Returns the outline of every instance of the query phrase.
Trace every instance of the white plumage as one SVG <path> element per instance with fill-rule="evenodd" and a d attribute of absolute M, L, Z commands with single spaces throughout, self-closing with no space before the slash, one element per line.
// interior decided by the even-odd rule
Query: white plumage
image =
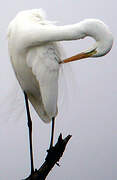
<path fill-rule="evenodd" d="M 61 60 L 61 56 L 57 41 L 71 40 L 75 40 L 90 36 L 94 38 L 96 42 L 91 49 L 84 51 L 86 57 L 92 56 L 93 57 L 98 57 L 104 55 L 110 51 L 113 42 L 113 38 L 111 33 L 106 25 L 101 21 L 94 19 L 88 19 L 76 24 L 63 26 L 57 26 L 46 20 L 43 10 L 34 10 L 21 11 L 12 21 L 9 26 L 8 31 L 8 42 L 10 58 L 17 78 L 20 84 L 22 89 L 26 92 L 28 97 L 34 108 L 40 117 L 44 122 L 48 122 L 57 115 L 58 82 L 60 64 Z"/>

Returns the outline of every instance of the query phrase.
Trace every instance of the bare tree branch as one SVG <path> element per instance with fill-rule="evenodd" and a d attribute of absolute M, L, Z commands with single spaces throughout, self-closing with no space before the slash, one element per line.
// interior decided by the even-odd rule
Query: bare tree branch
<path fill-rule="evenodd" d="M 67 144 L 71 137 L 71 135 L 68 135 L 66 138 L 62 139 L 62 134 L 60 134 L 60 135 L 56 144 L 56 145 L 51 148 L 47 151 L 48 153 L 46 157 L 45 161 L 42 165 L 38 170 L 35 170 L 35 172 L 27 178 L 24 180 L 45 180 L 47 176 L 51 170 L 54 166 L 56 163 L 59 167 L 59 164 L 58 163 L 64 152 Z"/>

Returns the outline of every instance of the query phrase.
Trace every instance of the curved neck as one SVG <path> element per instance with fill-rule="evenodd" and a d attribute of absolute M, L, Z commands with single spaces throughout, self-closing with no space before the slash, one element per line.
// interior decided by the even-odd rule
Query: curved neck
<path fill-rule="evenodd" d="M 32 46 L 38 45 L 42 45 L 43 43 L 57 41 L 66 41 L 82 39 L 86 37 L 86 36 L 90 36 L 94 38 L 96 41 L 105 42 L 103 41 L 108 41 L 109 43 L 109 38 L 112 38 L 112 36 L 107 36 L 110 35 L 107 27 L 105 24 L 98 20 L 92 19 L 87 19 L 83 21 L 82 21 L 79 23 L 71 25 L 59 26 L 54 25 L 50 24 L 42 25 L 38 23 L 32 23 L 32 20 L 27 24 L 23 26 L 23 28 L 21 28 L 21 32 L 23 29 L 23 32 L 19 34 L 18 38 L 19 37 L 21 45 L 22 48 Z M 19 23 L 19 28 L 22 27 L 22 23 L 20 25 Z M 23 41 L 20 40 L 23 38 Z M 22 41 L 23 43 L 23 44 L 21 43 Z M 19 30 L 18 32 L 20 32 Z M 22 33 L 22 37 L 21 35 Z"/>
<path fill-rule="evenodd" d="M 60 26 L 50 25 L 46 26 L 41 29 L 44 30 L 40 33 L 43 35 L 39 38 L 42 39 L 44 40 L 42 41 L 63 41 L 76 40 L 86 38 L 84 37 L 89 36 L 93 38 L 97 41 L 104 39 L 107 34 L 107 26 L 102 22 L 98 20 L 94 19 L 86 19 L 76 24 Z"/>

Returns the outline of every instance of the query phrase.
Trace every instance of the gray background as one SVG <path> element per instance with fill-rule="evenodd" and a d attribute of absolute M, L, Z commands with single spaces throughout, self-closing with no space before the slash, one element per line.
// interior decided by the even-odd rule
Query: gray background
<path fill-rule="evenodd" d="M 19 180 L 29 175 L 30 167 L 28 144 L 28 132 L 26 123 L 24 102 L 22 92 L 15 78 L 9 59 L 8 55 L 6 33 L 8 24 L 18 11 L 35 8 L 43 8 L 47 13 L 48 19 L 58 21 L 60 25 L 76 23 L 86 18 L 98 18 L 104 21 L 110 28 L 114 37 L 114 45 L 112 51 L 107 56 L 96 59 L 91 58 L 87 60 L 77 62 L 66 66 L 64 70 L 63 76 L 67 81 L 65 89 L 64 87 L 64 92 L 59 99 L 60 112 L 57 117 L 56 122 L 56 130 L 55 141 L 61 131 L 65 137 L 69 133 L 73 135 L 64 155 L 60 162 L 61 168 L 55 167 L 46 179 L 51 180 L 59 179 L 66 180 L 76 179 L 81 180 L 117 180 L 117 86 L 116 82 L 117 72 L 116 47 L 117 26 L 116 21 L 117 15 L 116 11 L 117 4 L 115 0 L 87 0 L 63 0 L 46 0 L 34 1 L 22 0 L 18 1 L 12 0 L 11 1 L 5 0 L 1 2 L 0 10 L 0 120 L 0 180 Z M 37 116 L 32 107 L 31 107 L 33 122 L 33 138 L 35 167 L 38 168 L 43 161 L 49 144 L 50 132 L 50 126 L 43 123 Z M 67 56 L 68 57 L 75 54 L 89 46 L 93 42 L 89 37 L 84 40 L 63 43 Z M 68 69 L 72 67 L 72 72 Z"/>

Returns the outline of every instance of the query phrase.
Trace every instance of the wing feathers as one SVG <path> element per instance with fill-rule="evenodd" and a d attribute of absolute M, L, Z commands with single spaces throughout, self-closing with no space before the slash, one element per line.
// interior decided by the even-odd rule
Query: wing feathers
<path fill-rule="evenodd" d="M 39 94 L 37 95 L 41 97 L 41 101 L 37 100 L 40 97 L 36 97 L 36 96 L 32 91 L 33 98 L 29 98 L 35 109 L 39 115 L 41 119 L 48 122 L 49 121 L 54 117 L 57 115 L 57 109 L 58 89 L 58 83 L 59 67 L 60 55 L 57 51 L 57 50 L 53 44 L 47 44 L 49 45 L 31 48 L 28 52 L 26 61 L 28 66 L 32 68 L 32 71 L 36 78 L 38 82 L 39 90 L 38 88 Z M 44 108 L 41 108 L 41 113 L 38 109 L 40 106 Z"/>

